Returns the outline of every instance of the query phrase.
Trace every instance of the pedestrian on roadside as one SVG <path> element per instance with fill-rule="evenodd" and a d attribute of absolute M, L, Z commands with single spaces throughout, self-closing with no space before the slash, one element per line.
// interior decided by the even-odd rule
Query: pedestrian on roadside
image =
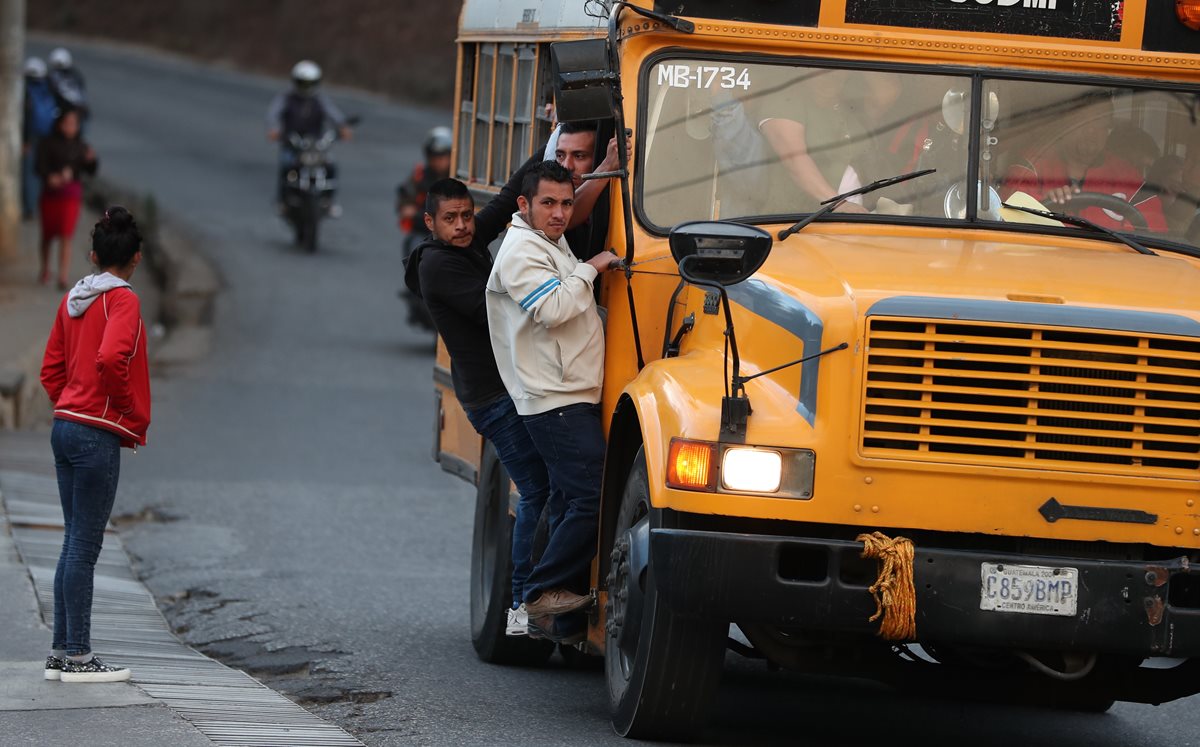
<path fill-rule="evenodd" d="M 79 112 L 81 124 L 89 118 L 90 114 L 84 77 L 76 66 L 70 51 L 61 46 L 52 50 L 49 55 L 49 83 L 57 99 L 60 109 L 74 109 Z"/>
<path fill-rule="evenodd" d="M 70 109 L 60 112 L 49 135 L 40 141 L 37 152 L 36 171 L 42 182 L 40 202 L 41 231 L 39 283 L 49 283 L 51 245 L 57 238 L 60 248 L 57 283 L 60 290 L 67 290 L 73 238 L 82 203 L 82 173 L 94 174 L 97 167 L 97 159 L 93 149 L 81 138 L 79 113 Z"/>
<path fill-rule="evenodd" d="M 40 379 L 55 409 L 51 438 L 64 524 L 64 538 L 54 578 L 54 619 L 51 651 L 44 668 L 45 679 L 81 683 L 129 680 L 130 669 L 107 665 L 92 653 L 90 635 L 94 572 L 115 498 L 120 468 L 120 448 L 145 445 L 151 405 L 145 331 L 138 298 L 128 282 L 142 259 L 142 238 L 132 215 L 122 207 L 110 207 L 93 229 L 90 259 L 97 271 L 79 281 L 61 303 L 47 343 Z"/>
<path fill-rule="evenodd" d="M 607 250 L 582 263 L 573 254 L 563 234 L 571 221 L 575 195 L 571 172 L 556 162 L 546 161 L 534 166 L 523 178 L 517 212 L 499 250 L 487 284 L 486 304 L 493 351 L 498 370 L 556 489 L 563 491 L 564 511 L 551 530 L 545 550 L 526 581 L 523 594 L 532 632 L 563 639 L 566 633 L 552 618 L 589 607 L 593 598 L 572 590 L 586 574 L 595 552 L 600 493 L 605 447 L 599 406 L 603 373 L 604 333 L 593 290 L 595 279 L 618 258 Z"/>
<path fill-rule="evenodd" d="M 22 177 L 21 186 L 23 219 L 32 219 L 36 209 L 41 186 L 35 167 L 37 149 L 41 139 L 50 134 L 59 111 L 56 98 L 47 78 L 47 67 L 44 61 L 37 57 L 31 57 L 24 63 L 24 82 L 22 132 Z"/>
<path fill-rule="evenodd" d="M 449 177 L 429 184 L 424 196 L 424 225 L 431 234 L 415 248 L 406 263 L 405 281 L 409 289 L 424 302 L 451 358 L 451 376 L 455 394 L 474 429 L 491 443 L 520 494 L 512 535 L 512 604 L 507 614 L 506 636 L 526 636 L 528 619 L 522 600 L 524 584 L 531 570 L 534 533 L 551 491 L 550 479 L 500 376 L 492 353 L 484 289 L 493 264 L 488 246 L 502 233 L 517 206 L 517 195 L 526 172 L 541 161 L 532 158 L 517 171 L 494 198 L 476 213 L 473 198 L 465 183 Z"/>

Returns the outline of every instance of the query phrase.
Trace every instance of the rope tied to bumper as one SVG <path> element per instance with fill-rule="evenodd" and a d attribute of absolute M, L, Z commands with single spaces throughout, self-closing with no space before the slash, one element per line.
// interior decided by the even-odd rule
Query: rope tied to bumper
<path fill-rule="evenodd" d="M 915 614 L 916 610 L 916 594 L 913 579 L 914 546 L 910 539 L 902 537 L 890 538 L 880 532 L 859 535 L 855 540 L 864 543 L 862 557 L 879 561 L 878 579 L 869 589 L 876 601 L 877 611 L 868 621 L 873 622 L 883 617 L 878 634 L 886 640 L 914 640 L 916 636 Z"/>

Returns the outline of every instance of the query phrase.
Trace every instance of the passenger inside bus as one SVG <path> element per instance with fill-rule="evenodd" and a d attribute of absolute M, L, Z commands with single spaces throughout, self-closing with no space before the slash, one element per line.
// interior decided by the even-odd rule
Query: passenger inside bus
<path fill-rule="evenodd" d="M 1016 102 L 1015 128 L 1019 131 L 1028 124 L 1026 141 L 1034 143 L 1020 150 L 1004 171 L 999 193 L 1006 200 L 1018 192 L 1024 192 L 1052 210 L 1067 208 L 1073 196 L 1082 193 L 1109 195 L 1129 203 L 1143 216 L 1150 232 L 1166 232 L 1167 226 L 1160 195 L 1143 188 L 1145 181 L 1139 169 L 1108 147 L 1110 133 L 1114 128 L 1114 104 L 1111 90 L 1093 89 L 1073 89 L 1071 97 L 1056 101 L 1034 100 Z M 1132 228 L 1131 216 L 1095 206 L 1089 206 L 1076 211 L 1080 216 L 1100 225 L 1113 229 Z"/>
<path fill-rule="evenodd" d="M 875 138 L 884 115 L 896 101 L 901 90 L 896 75 L 817 69 L 787 72 L 792 77 L 780 95 L 773 98 L 769 110 L 764 107 L 756 113 L 759 129 L 768 144 L 777 155 L 810 209 L 832 196 L 858 187 L 880 176 L 873 173 L 879 158 L 879 144 Z M 837 209 L 844 212 L 868 212 L 861 198 L 851 198 Z"/>

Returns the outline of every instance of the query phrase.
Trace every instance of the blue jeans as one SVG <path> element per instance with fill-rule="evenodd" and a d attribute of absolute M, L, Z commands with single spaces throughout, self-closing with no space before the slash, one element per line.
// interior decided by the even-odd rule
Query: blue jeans
<path fill-rule="evenodd" d="M 520 496 L 512 536 L 512 553 L 513 567 L 512 582 L 513 608 L 517 607 L 523 599 L 523 589 L 532 568 L 533 543 L 540 517 L 551 495 L 551 485 L 546 468 L 510 398 L 505 396 L 492 403 L 465 410 L 467 417 L 476 431 L 493 444 L 500 461 L 517 487 Z"/>
<path fill-rule="evenodd" d="M 21 192 L 22 196 L 22 215 L 36 215 L 38 211 L 38 201 L 41 186 L 40 181 L 35 169 L 35 163 L 38 140 L 35 139 L 29 143 L 29 151 L 22 154 Z"/>
<path fill-rule="evenodd" d="M 565 510 L 552 528 L 546 549 L 525 583 L 524 598 L 528 602 L 536 600 L 544 591 L 575 586 L 586 576 L 597 547 L 598 515 L 605 448 L 599 405 L 574 404 L 536 415 L 523 417 L 526 428 L 546 466 L 551 482 L 564 494 Z"/>
<path fill-rule="evenodd" d="M 105 528 L 114 503 L 120 468 L 120 438 L 113 432 L 63 420 L 54 420 L 51 437 L 64 523 L 64 539 L 54 579 L 54 623 L 52 649 L 65 649 L 68 655 L 82 655 L 91 652 L 90 631 L 94 568 L 102 546 Z"/>

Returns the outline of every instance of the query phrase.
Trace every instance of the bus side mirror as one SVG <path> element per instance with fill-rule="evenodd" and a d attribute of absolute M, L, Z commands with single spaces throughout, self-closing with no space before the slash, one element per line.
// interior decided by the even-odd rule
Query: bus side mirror
<path fill-rule="evenodd" d="M 752 276 L 768 258 L 772 244 L 771 234 L 758 227 L 726 222 L 696 221 L 679 224 L 670 231 L 669 240 L 672 255 L 679 266 L 681 275 L 685 280 L 698 284 L 734 285 Z"/>
<path fill-rule="evenodd" d="M 551 58 L 551 77 L 554 89 L 556 119 L 561 122 L 573 122 L 612 118 L 613 91 L 615 76 L 610 67 L 610 59 L 606 39 L 599 38 L 554 43 L 550 44 Z"/>

